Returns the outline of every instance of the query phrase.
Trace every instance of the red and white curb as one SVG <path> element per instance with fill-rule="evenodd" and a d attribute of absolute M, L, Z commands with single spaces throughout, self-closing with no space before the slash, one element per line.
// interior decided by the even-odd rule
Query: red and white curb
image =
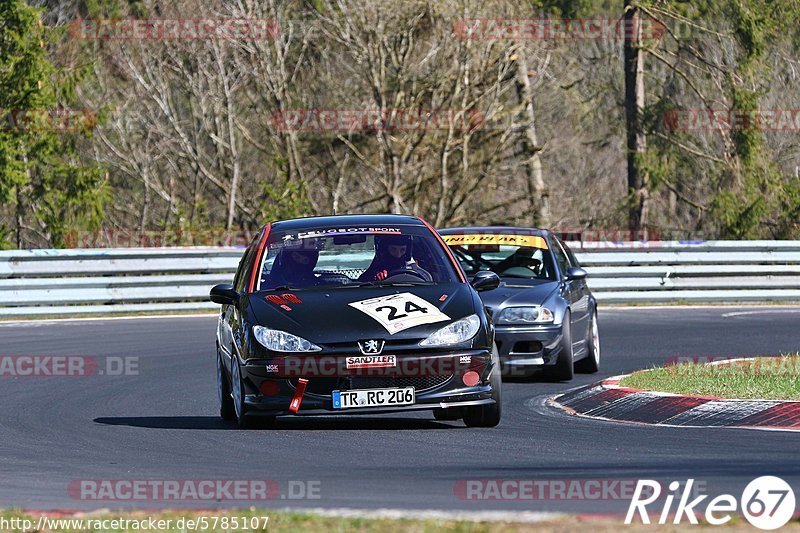
<path fill-rule="evenodd" d="M 619 375 L 594 384 L 578 388 L 550 399 L 551 404 L 573 414 L 584 417 L 612 421 L 675 427 L 725 427 L 788 431 L 800 431 L 800 401 L 790 401 L 721 399 L 707 396 L 692 396 L 634 389 L 619 386 L 620 380 L 628 375 Z"/>

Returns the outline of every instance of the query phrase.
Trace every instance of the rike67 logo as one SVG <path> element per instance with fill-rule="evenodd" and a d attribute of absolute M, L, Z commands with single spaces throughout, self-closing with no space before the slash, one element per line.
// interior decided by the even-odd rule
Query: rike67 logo
<path fill-rule="evenodd" d="M 745 487 L 739 500 L 729 494 L 722 494 L 705 503 L 704 519 L 711 525 L 723 525 L 732 519 L 731 513 L 741 512 L 750 524 L 762 530 L 773 530 L 784 526 L 794 515 L 796 502 L 794 493 L 790 485 L 780 478 L 773 476 L 762 476 L 752 481 Z M 674 480 L 668 486 L 669 491 L 664 499 L 657 522 L 662 525 L 667 523 L 670 516 L 673 516 L 672 524 L 680 524 L 684 518 L 692 524 L 698 524 L 697 514 L 708 495 L 700 495 L 690 500 L 695 494 L 691 493 L 695 479 L 688 479 L 684 484 Z M 625 524 L 631 524 L 637 512 L 643 524 L 651 524 L 648 504 L 657 509 L 661 505 L 662 485 L 654 480 L 639 480 L 625 518 Z M 676 499 L 678 504 L 673 509 Z"/>

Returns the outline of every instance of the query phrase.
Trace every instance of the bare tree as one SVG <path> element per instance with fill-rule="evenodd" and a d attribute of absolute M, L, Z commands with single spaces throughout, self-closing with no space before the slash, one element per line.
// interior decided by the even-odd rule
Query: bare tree
<path fill-rule="evenodd" d="M 536 115 L 534 109 L 534 94 L 530 77 L 527 54 L 524 47 L 518 47 L 516 62 L 517 90 L 521 103 L 524 107 L 524 114 L 527 125 L 524 129 L 524 137 L 520 144 L 522 149 L 523 157 L 527 157 L 526 168 L 530 206 L 530 224 L 533 226 L 548 227 L 550 222 L 549 193 L 545 185 L 540 154 L 542 147 L 539 143 L 536 128 Z M 542 66 L 542 68 L 546 68 L 547 59 Z"/>
<path fill-rule="evenodd" d="M 627 184 L 630 197 L 629 220 L 629 230 L 634 231 L 645 229 L 648 221 L 648 173 L 642 169 L 642 160 L 646 147 L 646 139 L 642 122 L 642 116 L 645 104 L 644 75 L 644 52 L 642 44 L 642 15 L 634 0 L 625 0 L 623 18 L 625 25 L 624 52 L 625 102 L 627 166 Z"/>

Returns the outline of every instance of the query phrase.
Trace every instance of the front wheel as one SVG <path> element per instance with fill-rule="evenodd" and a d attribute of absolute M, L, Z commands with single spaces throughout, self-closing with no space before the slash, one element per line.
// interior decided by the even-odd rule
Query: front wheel
<path fill-rule="evenodd" d="M 595 373 L 599 371 L 600 355 L 600 345 L 599 332 L 597 320 L 597 312 L 595 311 L 592 316 L 588 353 L 587 357 L 579 361 L 575 365 L 575 371 L 582 373 Z"/>
<path fill-rule="evenodd" d="M 467 427 L 494 427 L 498 425 L 501 419 L 502 405 L 502 399 L 501 388 L 502 384 L 501 371 L 497 349 L 493 349 L 493 360 L 494 364 L 490 376 L 490 383 L 492 387 L 492 394 L 491 396 L 495 403 L 490 405 L 482 405 L 463 408 L 463 418 L 464 422 Z"/>
<path fill-rule="evenodd" d="M 246 407 L 244 401 L 245 394 L 238 357 L 234 356 L 231 363 L 232 401 L 235 413 L 235 418 L 239 426 L 243 428 L 248 427 L 250 421 L 246 411 Z"/>
<path fill-rule="evenodd" d="M 217 369 L 217 386 L 219 403 L 220 407 L 219 409 L 220 417 L 225 420 L 231 421 L 236 419 L 236 414 L 230 386 L 230 381 L 228 380 L 227 371 L 225 370 L 220 351 L 217 349 L 216 365 Z"/>
<path fill-rule="evenodd" d="M 574 375 L 574 358 L 571 334 L 571 315 L 569 310 L 567 310 L 562 321 L 562 337 L 557 358 L 555 364 L 546 367 L 545 374 L 548 379 L 552 381 L 568 381 L 573 379 Z"/>

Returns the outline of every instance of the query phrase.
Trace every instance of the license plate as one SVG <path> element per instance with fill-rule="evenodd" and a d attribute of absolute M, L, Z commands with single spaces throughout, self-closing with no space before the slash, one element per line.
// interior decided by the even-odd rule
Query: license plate
<path fill-rule="evenodd" d="M 376 389 L 369 389 L 346 391 L 332 391 L 333 409 L 361 408 L 366 407 L 386 406 L 409 405 L 414 404 L 415 400 L 415 389 L 411 387 L 404 388 Z"/>

